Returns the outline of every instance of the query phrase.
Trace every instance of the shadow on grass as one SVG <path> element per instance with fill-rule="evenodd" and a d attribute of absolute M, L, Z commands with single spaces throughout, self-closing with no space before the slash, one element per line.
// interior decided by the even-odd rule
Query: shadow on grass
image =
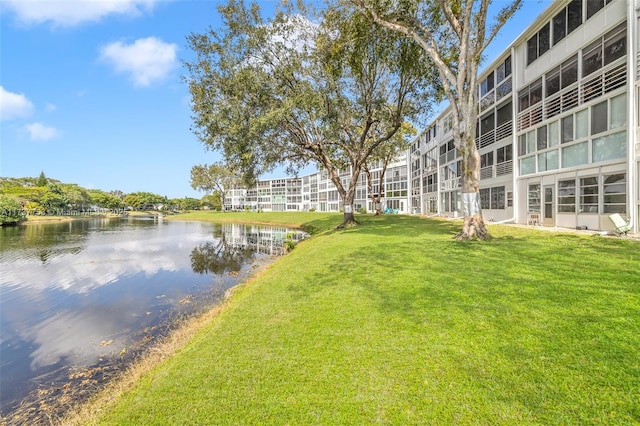
<path fill-rule="evenodd" d="M 577 314 L 577 310 L 593 310 L 594 306 L 606 306 L 602 299 L 637 296 L 640 291 L 640 273 L 637 266 L 640 262 L 638 243 L 519 229 L 496 229 L 495 236 L 491 241 L 457 241 L 451 237 L 458 231 L 458 222 L 399 216 L 368 216 L 356 227 L 341 231 L 358 237 L 359 245 L 329 263 L 307 283 L 291 290 L 300 297 L 306 297 L 327 287 L 345 285 L 358 286 L 366 290 L 384 313 L 401 316 L 418 323 L 424 320 L 424 310 L 434 308 L 445 310 L 450 307 L 462 310 L 496 311 L 537 309 L 549 312 L 554 311 Z"/>
<path fill-rule="evenodd" d="M 479 378 L 477 386 L 500 392 L 504 397 L 524 406 L 543 424 L 557 420 L 559 414 L 574 419 L 577 424 L 591 421 L 609 408 L 617 419 L 638 419 L 637 399 L 628 392 L 639 385 L 640 309 L 640 250 L 637 242 L 508 228 L 494 228 L 493 240 L 460 242 L 451 238 L 457 223 L 398 217 L 363 220 L 362 226 L 343 231 L 357 237 L 358 244 L 335 258 L 303 285 L 289 288 L 296 297 L 307 298 L 328 290 L 331 295 L 346 295 L 350 303 L 362 302 L 376 311 L 362 315 L 363 321 L 382 321 L 382 329 L 394 334 L 419 336 L 420 350 L 440 354 L 445 353 L 451 369 L 462 371 L 465 376 Z M 353 308 L 346 304 L 340 308 L 342 315 L 349 316 Z"/>

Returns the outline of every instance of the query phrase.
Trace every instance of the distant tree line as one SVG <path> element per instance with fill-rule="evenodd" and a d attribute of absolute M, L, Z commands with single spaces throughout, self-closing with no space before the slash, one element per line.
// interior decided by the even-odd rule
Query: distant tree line
<path fill-rule="evenodd" d="M 191 210 L 203 208 L 222 210 L 219 194 L 207 195 L 199 199 L 187 197 L 171 199 L 165 196 L 148 192 L 135 192 L 126 194 L 118 190 L 108 192 L 97 189 L 87 189 L 75 184 L 67 184 L 55 179 L 47 178 L 43 172 L 36 178 L 0 178 L 0 224 L 20 221 L 24 214 L 50 214 L 54 212 L 77 212 L 131 210 Z"/>

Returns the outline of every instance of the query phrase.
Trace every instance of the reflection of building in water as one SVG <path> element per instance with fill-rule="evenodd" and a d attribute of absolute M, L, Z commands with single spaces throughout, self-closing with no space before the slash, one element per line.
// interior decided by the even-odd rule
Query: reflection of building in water
<path fill-rule="evenodd" d="M 286 240 L 299 241 L 309 236 L 306 233 L 282 227 L 269 227 L 253 225 L 235 224 L 230 223 L 228 224 L 222 224 L 223 239 L 227 245 L 235 248 L 248 249 L 254 249 L 259 253 L 271 255 L 280 255 L 284 253 L 284 245 Z"/>

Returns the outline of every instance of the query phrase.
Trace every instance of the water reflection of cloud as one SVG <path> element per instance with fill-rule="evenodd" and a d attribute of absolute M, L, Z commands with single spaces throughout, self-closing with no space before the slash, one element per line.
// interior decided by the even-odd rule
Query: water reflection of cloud
<path fill-rule="evenodd" d="M 38 324 L 22 336 L 26 340 L 34 342 L 38 347 L 31 354 L 31 369 L 34 371 L 40 368 L 54 365 L 65 358 L 73 362 L 80 362 L 88 358 L 112 353 L 121 350 L 121 342 L 115 341 L 113 345 L 101 346 L 101 341 L 97 336 L 110 336 L 125 328 L 126 317 L 121 315 L 114 315 L 106 310 L 94 310 L 90 312 L 80 312 L 65 310 Z"/>
<path fill-rule="evenodd" d="M 262 228 L 246 228 L 242 225 L 217 225 L 189 222 L 173 222 L 162 225 L 94 227 L 82 224 L 82 233 L 70 235 L 49 231 L 42 238 L 35 229 L 29 231 L 28 238 L 9 241 L 0 252 L 0 323 L 2 327 L 0 343 L 5 351 L 0 369 L 1 387 L 16 380 L 23 382 L 30 380 L 29 369 L 35 374 L 57 371 L 59 365 L 92 363 L 101 355 L 117 355 L 131 339 L 165 318 L 186 295 L 204 295 L 203 291 L 220 293 L 242 279 L 242 275 L 228 273 L 246 269 L 251 263 L 247 243 L 261 234 L 269 241 L 272 233 L 282 234 L 283 230 L 267 231 Z M 246 258 L 233 267 L 210 268 L 203 276 L 192 268 L 192 251 L 208 245 L 218 245 L 224 241 L 239 245 L 230 248 L 247 252 Z M 114 340 L 110 345 L 101 346 L 102 340 Z M 252 259 L 261 263 L 261 255 Z"/>
<path fill-rule="evenodd" d="M 52 257 L 45 263 L 36 258 L 23 259 L 1 267 L 0 274 L 0 284 L 4 286 L 29 287 L 41 290 L 54 287 L 63 289 L 69 292 L 84 292 L 115 281 L 122 277 L 143 271 L 149 277 L 161 270 L 174 271 L 190 267 L 190 258 L 184 247 L 191 248 L 204 241 L 211 240 L 210 234 L 202 234 L 192 227 L 192 232 L 184 233 L 167 232 L 168 227 L 156 227 L 151 229 L 145 228 L 143 232 L 136 232 L 134 238 L 122 241 L 122 236 L 115 233 L 97 233 L 89 235 L 86 241 L 86 249 L 74 254 L 64 254 Z"/>

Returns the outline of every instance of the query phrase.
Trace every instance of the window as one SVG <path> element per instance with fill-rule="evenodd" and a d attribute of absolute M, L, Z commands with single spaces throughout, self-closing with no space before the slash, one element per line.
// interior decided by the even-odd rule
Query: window
<path fill-rule="evenodd" d="M 519 93 L 519 110 L 520 112 L 525 110 L 530 106 L 529 97 L 529 89 L 527 88 L 525 89 Z"/>
<path fill-rule="evenodd" d="M 540 78 L 529 86 L 521 91 L 519 95 L 519 111 L 522 111 L 536 104 L 542 100 L 542 81 Z"/>
<path fill-rule="evenodd" d="M 505 189 L 504 185 L 499 187 L 487 188 L 480 189 L 480 204 L 482 208 L 487 209 L 505 209 Z"/>
<path fill-rule="evenodd" d="M 531 156 L 526 158 L 522 158 L 520 161 L 520 172 L 522 175 L 531 174 L 536 172 L 536 158 L 535 156 Z"/>
<path fill-rule="evenodd" d="M 604 196 L 603 203 L 603 213 L 619 213 L 626 214 L 626 174 L 622 174 L 617 174 L 606 176 L 604 176 L 603 191 Z"/>
<path fill-rule="evenodd" d="M 559 121 L 554 121 L 548 125 L 548 145 L 549 147 L 553 147 L 559 145 Z"/>
<path fill-rule="evenodd" d="M 548 22 L 546 25 L 542 27 L 538 34 L 538 56 L 540 56 L 550 49 L 550 26 Z"/>
<path fill-rule="evenodd" d="M 583 0 L 572 0 L 567 7 L 567 34 L 569 34 L 577 28 L 582 24 L 582 6 Z"/>
<path fill-rule="evenodd" d="M 451 113 L 444 118 L 443 123 L 443 133 L 446 133 L 452 129 L 453 123 L 453 114 Z"/>
<path fill-rule="evenodd" d="M 562 121 L 562 144 L 570 142 L 574 140 L 573 133 L 573 114 L 563 118 Z"/>
<path fill-rule="evenodd" d="M 530 184 L 528 188 L 528 212 L 540 212 L 540 184 Z"/>
<path fill-rule="evenodd" d="M 486 79 L 482 81 L 481 86 L 481 92 L 480 96 L 483 97 L 492 90 L 493 90 L 494 86 L 494 74 L 492 71 Z"/>
<path fill-rule="evenodd" d="M 547 125 L 540 127 L 537 130 L 537 150 L 543 150 L 547 148 Z"/>
<path fill-rule="evenodd" d="M 489 114 L 491 115 L 486 116 L 481 119 L 481 134 L 485 134 L 488 133 L 494 129 L 495 125 L 495 123 L 494 114 Z"/>
<path fill-rule="evenodd" d="M 536 104 L 542 100 L 542 86 L 541 79 L 539 79 L 539 80 L 531 85 L 530 94 L 530 105 L 533 105 L 532 106 Z"/>
<path fill-rule="evenodd" d="M 426 179 L 426 182 L 422 182 L 425 189 L 425 192 L 429 193 L 432 192 L 436 192 L 437 190 L 437 184 L 438 180 L 437 177 L 437 173 L 436 173 L 428 175 L 425 179 Z"/>
<path fill-rule="evenodd" d="M 560 69 L 559 67 L 545 75 L 546 89 L 546 97 L 550 96 L 556 93 L 560 90 Z"/>
<path fill-rule="evenodd" d="M 505 187 L 503 186 L 491 188 L 491 209 L 505 209 Z"/>
<path fill-rule="evenodd" d="M 553 40 L 554 46 L 566 36 L 572 32 L 582 24 L 582 0 L 572 0 L 569 5 L 557 14 L 553 19 Z"/>
<path fill-rule="evenodd" d="M 527 41 L 527 65 L 531 64 L 533 62 L 537 59 L 538 55 L 538 49 L 537 45 L 538 41 L 538 34 L 535 34 L 532 38 Z"/>
<path fill-rule="evenodd" d="M 578 71 L 578 64 L 577 55 L 564 62 L 561 66 L 561 87 L 562 89 L 566 88 L 577 81 Z"/>
<path fill-rule="evenodd" d="M 605 101 L 591 107 L 591 135 L 603 132 L 607 130 L 607 101 Z"/>
<path fill-rule="evenodd" d="M 586 0 L 587 8 L 586 12 L 587 14 L 586 18 L 589 19 L 594 15 L 601 9 L 604 7 L 604 0 Z"/>
<path fill-rule="evenodd" d="M 611 99 L 610 100 L 610 107 L 609 128 L 614 129 L 624 127 L 626 127 L 627 123 L 627 115 L 626 94 L 622 94 Z"/>
<path fill-rule="evenodd" d="M 583 109 L 585 110 L 580 111 L 575 114 L 575 139 L 577 140 L 583 138 L 589 137 L 588 116 L 588 109 Z"/>
<path fill-rule="evenodd" d="M 511 74 L 511 57 L 509 56 L 506 60 L 497 67 L 496 72 L 496 83 L 500 83 Z"/>
<path fill-rule="evenodd" d="M 553 41 L 554 45 L 563 39 L 566 35 L 566 9 L 564 9 L 556 15 L 553 19 Z"/>
<path fill-rule="evenodd" d="M 540 56 L 550 49 L 550 24 L 546 23 L 540 30 L 540 31 L 527 41 L 527 66 L 533 62 Z"/>
<path fill-rule="evenodd" d="M 592 73 L 626 55 L 626 23 L 622 23 L 606 34 L 603 38 L 596 41 L 583 50 L 583 77 Z"/>
<path fill-rule="evenodd" d="M 582 75 L 586 76 L 596 71 L 602 67 L 602 45 L 600 40 L 595 43 L 591 45 L 583 50 L 583 66 Z"/>
<path fill-rule="evenodd" d="M 496 122 L 497 127 L 499 127 L 504 124 L 510 122 L 512 119 L 512 103 L 510 102 L 499 108 L 496 112 L 497 116 L 497 124 Z"/>
<path fill-rule="evenodd" d="M 512 85 L 511 78 L 507 78 L 509 79 L 505 80 L 497 87 L 496 92 L 496 100 L 499 100 L 510 94 L 512 90 Z"/>
<path fill-rule="evenodd" d="M 490 188 L 484 188 L 479 190 L 480 200 L 480 204 L 481 208 L 486 209 L 490 209 L 490 205 L 491 197 Z"/>
<path fill-rule="evenodd" d="M 559 167 L 559 160 L 558 149 L 553 150 L 539 154 L 538 157 L 538 171 L 541 172 L 558 169 Z"/>
<path fill-rule="evenodd" d="M 527 134 L 520 135 L 519 140 L 519 155 L 521 156 L 535 152 L 536 148 L 536 132 L 537 131 L 533 130 L 526 133 Z"/>
<path fill-rule="evenodd" d="M 624 23 L 615 28 L 604 37 L 604 61 L 605 65 L 609 64 L 626 55 L 626 48 L 627 44 L 626 35 L 626 23 Z"/>
<path fill-rule="evenodd" d="M 510 161 L 512 161 L 512 145 L 507 145 L 507 146 L 500 148 L 497 149 L 496 154 L 496 163 L 498 164 Z"/>
<path fill-rule="evenodd" d="M 574 179 L 570 180 L 558 181 L 558 213 L 575 213 L 576 203 L 576 183 Z"/>
<path fill-rule="evenodd" d="M 493 161 L 494 157 L 493 156 L 493 151 L 485 154 L 481 155 L 481 168 L 492 166 L 494 164 Z"/>
<path fill-rule="evenodd" d="M 599 194 L 598 193 L 598 177 L 589 177 L 585 178 L 580 178 L 580 213 L 598 213 Z"/>
<path fill-rule="evenodd" d="M 592 144 L 592 162 L 597 162 L 618 159 L 622 159 L 626 157 L 627 149 L 627 135 L 625 131 L 617 133 L 593 139 Z"/>
<path fill-rule="evenodd" d="M 588 142 L 584 141 L 586 142 L 576 144 L 566 147 L 562 148 L 562 168 L 572 167 L 589 163 L 588 162 Z"/>

